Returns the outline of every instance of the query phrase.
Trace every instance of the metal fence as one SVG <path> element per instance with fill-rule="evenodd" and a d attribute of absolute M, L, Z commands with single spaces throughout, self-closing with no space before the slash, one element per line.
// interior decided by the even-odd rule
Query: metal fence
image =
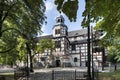
<path fill-rule="evenodd" d="M 86 71 L 76 70 L 77 69 L 73 70 L 61 70 L 57 69 L 59 70 L 50 70 L 41 72 L 37 72 L 29 75 L 29 80 L 83 80 L 87 80 L 87 72 Z M 19 70 L 15 70 L 14 80 L 24 80 L 22 79 L 27 80 L 28 80 L 27 78 L 27 74 L 26 70 L 22 69 L 17 69 Z M 94 80 L 98 80 L 98 71 L 94 71 Z"/>
<path fill-rule="evenodd" d="M 29 72 L 28 68 L 24 67 L 20 68 L 18 68 L 14 70 L 14 80 L 23 80 L 21 79 L 29 76 L 28 74 L 28 70 Z"/>
<path fill-rule="evenodd" d="M 34 77 L 32 77 L 33 79 L 31 80 L 87 80 L 87 75 L 86 77 L 87 73 L 88 72 L 83 72 L 75 70 L 69 71 L 63 71 L 54 70 L 47 72 L 43 72 L 34 74 Z"/>

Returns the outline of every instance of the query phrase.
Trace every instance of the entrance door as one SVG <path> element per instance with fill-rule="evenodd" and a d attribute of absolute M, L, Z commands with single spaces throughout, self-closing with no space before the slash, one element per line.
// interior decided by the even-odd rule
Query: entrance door
<path fill-rule="evenodd" d="M 60 60 L 56 60 L 56 67 L 60 67 Z"/>

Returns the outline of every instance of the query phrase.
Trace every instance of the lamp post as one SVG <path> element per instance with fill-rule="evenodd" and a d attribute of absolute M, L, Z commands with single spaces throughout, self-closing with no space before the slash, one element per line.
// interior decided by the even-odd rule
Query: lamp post
<path fill-rule="evenodd" d="M 87 65 L 88 71 L 87 69 L 88 76 L 88 80 L 91 80 L 91 60 L 90 47 L 90 25 L 88 25 L 88 31 L 87 29 L 88 34 L 87 47 L 88 54 L 87 55 Z M 88 14 L 88 18 L 89 20 L 89 16 Z"/>
<path fill-rule="evenodd" d="M 91 80 L 91 60 L 90 47 L 90 14 L 88 13 L 86 17 L 87 17 L 87 24 L 86 22 L 87 26 L 87 38 L 88 36 L 87 43 L 87 75 L 88 73 L 87 78 L 89 80 Z M 87 2 L 88 4 L 89 0 L 85 0 L 86 4 L 86 8 L 87 6 Z"/>
<path fill-rule="evenodd" d="M 93 33 L 93 27 L 91 25 L 91 41 L 92 45 L 91 43 L 92 48 L 92 80 L 94 80 L 94 61 L 93 60 L 94 59 L 93 55 L 94 57 L 93 52 L 93 40 L 94 42 Z"/>

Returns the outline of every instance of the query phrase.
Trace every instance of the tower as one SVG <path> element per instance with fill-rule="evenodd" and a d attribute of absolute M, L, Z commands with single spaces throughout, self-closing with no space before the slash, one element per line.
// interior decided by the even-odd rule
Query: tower
<path fill-rule="evenodd" d="M 65 21 L 62 15 L 60 15 L 60 16 L 56 18 L 56 22 L 54 26 L 53 27 L 53 36 L 56 46 L 56 48 L 54 54 L 56 57 L 56 66 L 62 66 L 63 65 L 64 57 L 64 55 L 65 57 L 67 53 L 68 55 L 68 46 L 69 42 L 67 37 L 68 35 L 68 29 L 66 25 L 65 26 L 64 21 Z"/>
<path fill-rule="evenodd" d="M 56 23 L 53 28 L 53 37 L 67 36 L 68 34 L 68 29 L 66 25 L 65 26 L 64 21 L 65 21 L 62 15 L 60 15 L 60 16 L 56 18 Z"/>

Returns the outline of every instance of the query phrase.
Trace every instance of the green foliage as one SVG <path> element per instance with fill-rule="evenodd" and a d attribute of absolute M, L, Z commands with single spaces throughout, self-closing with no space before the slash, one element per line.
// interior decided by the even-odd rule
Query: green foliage
<path fill-rule="evenodd" d="M 16 50 L 14 49 L 12 49 L 12 50 L 4 54 L 0 54 L 0 64 L 6 65 L 10 65 L 13 66 L 11 65 L 16 64 L 16 61 L 19 57 L 19 55 L 18 55 Z"/>
<path fill-rule="evenodd" d="M 5 33 L 4 31 L 3 37 L 0 38 L 0 44 L 1 42 L 0 47 L 0 54 L 7 52 L 14 48 L 15 48 L 15 47 L 17 43 L 17 39 L 15 38 L 17 38 L 17 34 L 14 34 L 14 30 L 13 32 L 11 31 L 6 31 Z"/>
<path fill-rule="evenodd" d="M 24 39 L 20 36 L 18 36 L 17 41 L 18 41 L 18 45 L 17 45 L 16 49 L 18 52 L 20 62 L 21 61 L 25 61 L 26 60 L 26 56 L 25 58 L 27 52 L 26 49 L 26 45 L 24 44 L 28 41 Z"/>
<path fill-rule="evenodd" d="M 108 61 L 113 62 L 111 63 L 116 63 L 120 61 L 118 58 L 118 54 L 120 54 L 120 52 L 116 47 L 112 46 L 110 48 L 109 46 L 108 53 Z"/>
<path fill-rule="evenodd" d="M 0 19 L 2 23 L 0 23 L 0 32 L 2 35 L 3 31 L 6 31 L 4 30 L 8 29 L 8 27 L 6 27 L 4 26 L 9 26 L 9 28 L 16 28 L 15 29 L 19 31 L 16 31 L 20 34 L 24 35 L 25 34 L 31 34 L 32 37 L 34 35 L 35 36 L 39 33 L 37 32 L 41 32 L 41 27 L 46 17 L 44 16 L 45 8 L 44 2 L 41 0 L 34 1 L 34 0 L 29 1 L 27 0 L 12 0 L 14 1 L 2 0 L 4 1 L 0 2 L 1 5 L 4 4 L 4 6 L 0 6 L 1 8 L 0 7 L 1 14 L 0 12 L 1 16 Z M 5 23 L 7 22 L 8 24 Z M 24 37 L 26 37 L 25 35 Z M 11 25 L 12 24 L 14 25 Z M 30 35 L 29 36 L 30 38 Z"/>
<path fill-rule="evenodd" d="M 13 55 L 15 52 L 18 57 L 15 56 L 16 58 L 21 60 L 25 60 L 26 49 L 25 42 L 29 43 L 31 49 L 34 49 L 35 44 L 34 40 L 34 36 L 35 38 L 40 31 L 41 34 L 41 29 L 43 22 L 44 24 L 45 18 L 46 18 L 44 14 L 45 10 L 45 6 L 43 0 L 36 0 L 38 1 L 30 0 L 1 0 L 0 3 L 0 53 L 4 53 L 6 54 L 6 55 L 3 56 L 7 56 L 7 54 L 8 53 L 10 53 L 10 55 Z M 3 54 L 0 54 L 0 56 L 5 59 L 6 58 L 1 56 Z M 14 59 L 14 56 L 12 56 L 10 57 Z M 15 59 L 14 61 L 16 61 Z M 7 60 L 6 61 L 7 63 Z"/>
<path fill-rule="evenodd" d="M 111 0 L 107 1 L 109 0 L 102 0 L 96 1 L 98 0 L 93 0 L 91 1 L 87 0 L 86 5 L 85 12 L 84 10 L 83 15 L 84 19 L 89 13 L 90 15 L 91 22 L 96 22 L 100 20 L 101 19 L 105 20 L 105 24 L 106 23 L 108 24 L 103 27 L 109 27 L 117 24 L 116 23 L 115 21 L 119 22 L 118 21 L 118 20 L 120 17 L 119 18 L 120 13 L 119 15 L 120 10 L 119 12 L 120 8 L 118 7 L 120 7 L 119 3 L 120 5 L 120 1 L 118 0 L 115 1 Z M 108 23 L 109 21 L 109 25 Z"/>
<path fill-rule="evenodd" d="M 61 10 L 64 14 L 65 12 L 65 14 L 69 19 L 71 21 L 76 21 L 77 12 L 78 8 L 78 0 L 66 0 L 68 1 L 64 0 L 55 0 L 55 4 L 57 5 L 57 10 L 61 12 Z"/>
<path fill-rule="evenodd" d="M 83 18 L 84 16 L 83 23 L 84 24 L 86 24 L 86 21 L 84 21 L 85 17 L 87 19 L 86 17 L 89 13 L 90 17 L 90 22 L 98 22 L 100 19 L 102 22 L 100 26 L 100 28 L 108 32 L 108 33 L 112 35 L 113 33 L 117 36 L 118 35 L 119 37 L 119 32 L 120 18 L 120 1 L 118 0 L 112 1 L 114 0 L 108 0 L 110 1 L 106 0 L 102 0 L 96 1 L 98 0 L 94 0 L 90 1 L 87 1 L 86 3 L 86 7 L 84 12 L 83 13 Z"/>
<path fill-rule="evenodd" d="M 55 43 L 51 40 L 53 39 L 45 38 L 47 39 L 43 39 L 38 42 L 38 47 L 37 48 L 38 52 L 42 52 L 41 53 L 45 51 L 43 50 L 51 50 L 51 51 L 55 49 Z"/>
<path fill-rule="evenodd" d="M 6 0 L 2 0 L 4 1 L 0 1 L 0 28 L 0 34 L 1 34 L 3 39 L 7 41 L 9 40 L 6 38 L 5 37 L 7 33 L 8 36 L 12 34 L 13 37 L 15 36 L 15 37 L 19 35 L 25 38 L 26 39 L 31 39 L 36 36 L 37 36 L 38 32 L 41 32 L 41 27 L 45 19 L 44 13 L 45 11 L 45 6 L 43 1 L 41 0 L 36 1 L 32 0 L 31 1 L 25 0 L 11 0 L 13 1 Z M 9 39 L 11 40 L 15 39 L 13 38 L 13 39 Z M 8 44 L 7 42 L 6 45 Z"/>

